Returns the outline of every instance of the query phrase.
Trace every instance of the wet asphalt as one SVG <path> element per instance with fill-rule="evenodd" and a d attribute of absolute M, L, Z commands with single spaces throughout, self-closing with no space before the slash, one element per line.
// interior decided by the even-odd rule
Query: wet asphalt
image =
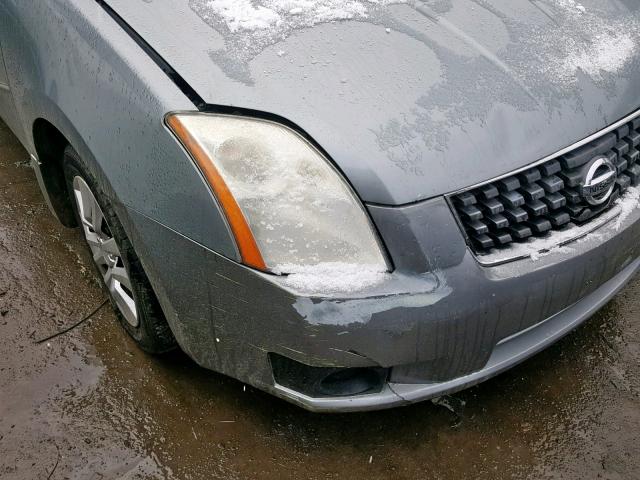
<path fill-rule="evenodd" d="M 24 150 L 0 121 L 0 477 L 4 479 L 193 479 L 238 478 L 355 479 L 565 478 L 640 479 L 640 277 L 636 279 L 594 318 L 557 344 L 518 367 L 479 386 L 444 399 L 394 410 L 363 414 L 321 415 L 308 413 L 233 380 L 199 367 L 180 351 L 156 358 L 143 353 L 126 335 L 107 305 L 79 327 L 43 343 L 36 342 L 80 320 L 105 299 L 78 231 L 62 228 L 46 209 Z"/>

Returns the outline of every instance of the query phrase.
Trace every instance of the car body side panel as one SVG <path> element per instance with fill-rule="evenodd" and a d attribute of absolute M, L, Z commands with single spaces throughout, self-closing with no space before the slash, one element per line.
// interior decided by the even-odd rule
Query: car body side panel
<path fill-rule="evenodd" d="M 5 89 L 8 89 L 8 78 L 6 72 L 5 66 L 4 65 L 4 61 L 2 53 L 1 44 L 0 45 L 0 88 L 5 87 Z"/>
<path fill-rule="evenodd" d="M 278 115 L 298 125 L 325 149 L 365 201 L 380 204 L 401 205 L 455 191 L 526 166 L 587 137 L 640 108 L 640 2 L 613 0 L 583 0 L 584 13 L 572 2 L 556 0 L 462 0 L 399 2 L 350 1 L 368 11 L 367 15 L 329 23 L 303 13 L 304 22 L 282 12 L 280 21 L 266 30 L 237 27 L 205 0 L 156 0 L 149 2 L 125 0 L 107 0 L 209 104 L 252 109 Z M 281 2 L 253 2 L 269 7 Z"/>
<path fill-rule="evenodd" d="M 2 50 L 1 37 L 0 35 L 0 114 L 7 124 L 18 137 L 24 137 L 14 104 L 9 83 L 9 80 L 6 72 Z"/>
<path fill-rule="evenodd" d="M 42 117 L 60 130 L 80 154 L 92 165 L 98 178 L 113 197 L 121 215 L 127 213 L 117 205 L 135 205 L 136 209 L 175 230 L 232 258 L 237 258 L 237 252 L 226 223 L 210 191 L 196 167 L 163 124 L 164 115 L 171 110 L 193 110 L 194 106 L 149 57 L 96 2 L 48 0 L 33 2 L 6 0 L 0 3 L 0 34 L 8 76 L 24 134 L 21 139 L 30 153 L 35 153 L 31 131 L 35 120 Z"/>

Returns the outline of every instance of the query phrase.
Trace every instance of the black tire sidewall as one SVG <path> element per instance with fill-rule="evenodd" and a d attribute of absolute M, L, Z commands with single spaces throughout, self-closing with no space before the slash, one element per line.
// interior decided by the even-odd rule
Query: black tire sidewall
<path fill-rule="evenodd" d="M 82 225 L 73 191 L 73 179 L 77 176 L 81 177 L 88 185 L 102 210 L 112 235 L 120 251 L 122 260 L 131 282 L 131 289 L 136 306 L 138 319 L 138 326 L 131 325 L 120 312 L 117 305 L 111 296 L 97 265 L 91 260 L 100 282 L 108 296 L 120 323 L 130 336 L 146 351 L 153 353 L 162 353 L 175 348 L 175 340 L 164 317 L 162 310 L 139 260 L 116 214 L 110 199 L 90 169 L 76 152 L 70 146 L 64 151 L 63 166 L 66 184 L 78 225 Z M 90 252 L 89 244 L 85 242 Z"/>

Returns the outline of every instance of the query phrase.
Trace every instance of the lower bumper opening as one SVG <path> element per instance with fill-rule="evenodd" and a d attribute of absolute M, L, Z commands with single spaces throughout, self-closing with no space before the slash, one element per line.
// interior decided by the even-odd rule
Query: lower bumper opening
<path fill-rule="evenodd" d="M 274 378 L 277 384 L 311 397 L 341 397 L 354 396 L 381 392 L 387 377 L 388 370 L 383 368 L 375 367 L 346 368 L 336 367 L 317 367 L 306 365 L 278 354 L 270 353 L 269 356 Z"/>

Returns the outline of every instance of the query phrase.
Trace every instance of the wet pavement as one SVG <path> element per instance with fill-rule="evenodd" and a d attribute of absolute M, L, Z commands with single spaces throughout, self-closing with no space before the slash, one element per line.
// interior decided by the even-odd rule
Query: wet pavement
<path fill-rule="evenodd" d="M 48 213 L 28 163 L 28 155 L 0 121 L 0 479 L 82 479 L 343 478 L 354 479 L 567 478 L 640 479 L 640 278 L 636 278 L 619 296 L 579 330 L 522 365 L 479 386 L 434 403 L 428 402 L 395 410 L 363 414 L 321 415 L 308 413 L 233 380 L 200 368 L 180 352 L 158 357 L 143 354 L 127 336 L 107 306 L 79 327 L 43 343 L 36 342 L 80 320 L 105 300 L 78 231 L 65 229 Z"/>

